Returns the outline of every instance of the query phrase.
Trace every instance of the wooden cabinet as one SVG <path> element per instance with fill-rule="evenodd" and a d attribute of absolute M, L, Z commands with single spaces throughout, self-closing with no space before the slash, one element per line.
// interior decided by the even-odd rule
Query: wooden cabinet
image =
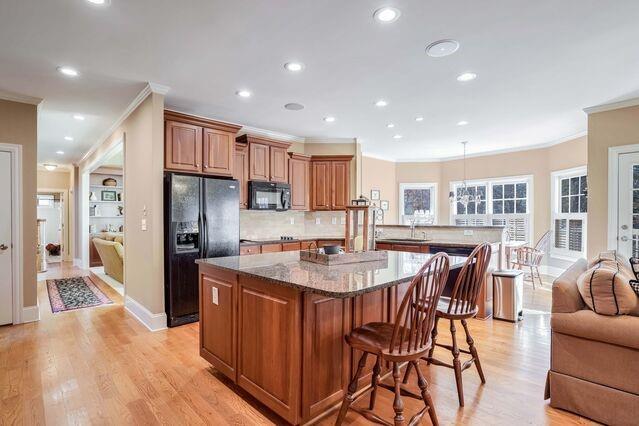
<path fill-rule="evenodd" d="M 376 250 L 388 250 L 408 252 L 421 253 L 430 253 L 430 247 L 426 244 L 421 244 L 417 243 L 413 244 L 401 244 L 380 242 L 376 242 Z"/>
<path fill-rule="evenodd" d="M 290 242 L 288 243 L 282 243 L 282 251 L 299 251 L 301 248 L 301 243 L 299 242 Z"/>
<path fill-rule="evenodd" d="M 259 245 L 252 245 L 244 246 L 240 245 L 240 255 L 247 255 L 260 254 L 261 252 L 261 246 Z"/>
<path fill-rule="evenodd" d="M 241 135 L 236 140 L 237 143 L 243 143 L 248 145 L 249 149 L 249 180 L 279 182 L 288 183 L 288 159 L 287 150 L 290 146 L 290 143 L 275 140 L 251 135 Z"/>
<path fill-rule="evenodd" d="M 291 186 L 291 210 L 309 210 L 310 190 L 310 156 L 294 153 L 289 153 L 289 182 Z"/>
<path fill-rule="evenodd" d="M 350 162 L 353 156 L 313 156 L 311 159 L 311 210 L 344 210 L 346 205 L 350 203 Z"/>
<path fill-rule="evenodd" d="M 165 168 L 178 171 L 202 172 L 202 127 L 185 123 L 167 120 L 165 123 Z"/>
<path fill-rule="evenodd" d="M 266 253 L 281 252 L 282 250 L 282 244 L 278 243 L 274 243 L 272 244 L 263 244 L 261 247 L 261 253 Z"/>
<path fill-rule="evenodd" d="M 248 209 L 248 187 L 249 173 L 248 146 L 245 144 L 237 143 L 235 147 L 234 162 L 234 179 L 238 180 L 240 185 L 240 209 Z"/>
<path fill-rule="evenodd" d="M 224 123 L 171 111 L 165 110 L 165 169 L 171 171 L 189 172 L 207 175 L 230 177 L 234 175 L 234 167 L 235 137 L 240 126 Z"/>

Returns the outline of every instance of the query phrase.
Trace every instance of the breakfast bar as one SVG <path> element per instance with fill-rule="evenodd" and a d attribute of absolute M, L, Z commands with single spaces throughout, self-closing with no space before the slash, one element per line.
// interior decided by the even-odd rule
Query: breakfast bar
<path fill-rule="evenodd" d="M 247 255 L 198 260 L 200 295 L 200 354 L 220 372 L 291 424 L 304 424 L 322 416 L 340 404 L 359 353 L 349 349 L 343 338 L 351 329 L 372 321 L 392 321 L 410 281 L 432 254 L 389 251 L 386 260 L 327 266 L 300 260 L 300 251 Z M 449 286 L 466 259 L 461 256 L 451 256 Z M 369 385 L 373 364 L 371 360 L 360 380 L 360 389 Z"/>

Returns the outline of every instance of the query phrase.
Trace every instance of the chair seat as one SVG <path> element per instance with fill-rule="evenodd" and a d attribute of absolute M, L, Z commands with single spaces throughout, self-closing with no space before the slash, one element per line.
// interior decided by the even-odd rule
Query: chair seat
<path fill-rule="evenodd" d="M 352 330 L 350 334 L 346 336 L 347 343 L 354 348 L 373 354 L 381 355 L 389 353 L 394 326 L 392 323 L 376 322 L 368 323 L 362 326 Z M 424 349 L 420 351 L 425 353 L 430 347 L 430 342 L 427 342 Z M 407 342 L 404 342 L 402 353 L 407 354 L 406 350 Z M 399 344 L 397 344 L 395 349 L 399 349 Z M 404 329 L 401 327 L 400 332 Z M 427 338 L 430 340 L 430 336 Z"/>
<path fill-rule="evenodd" d="M 467 312 L 463 313 L 448 312 L 449 305 L 451 299 L 447 297 L 441 297 L 438 303 L 436 314 L 439 318 L 454 319 L 465 319 L 474 317 L 478 311 L 478 307 L 476 306 L 471 310 Z"/>

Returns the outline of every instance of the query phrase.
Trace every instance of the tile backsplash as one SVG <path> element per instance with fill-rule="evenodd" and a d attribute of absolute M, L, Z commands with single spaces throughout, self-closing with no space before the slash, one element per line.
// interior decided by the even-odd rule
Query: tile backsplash
<path fill-rule="evenodd" d="M 243 210 L 240 213 L 240 238 L 251 240 L 262 240 L 277 239 L 281 236 L 305 237 L 309 236 L 316 237 L 335 237 L 344 235 L 344 228 L 345 212 L 306 212 L 289 210 L 284 212 Z"/>

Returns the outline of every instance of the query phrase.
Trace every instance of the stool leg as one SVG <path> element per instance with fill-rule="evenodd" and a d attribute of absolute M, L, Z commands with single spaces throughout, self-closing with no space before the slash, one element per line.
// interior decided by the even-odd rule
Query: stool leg
<path fill-rule="evenodd" d="M 465 331 L 466 337 L 467 342 L 469 346 L 469 350 L 474 360 L 475 365 L 479 374 L 482 384 L 486 383 L 485 377 L 481 366 L 480 361 L 477 350 L 474 344 L 474 340 L 472 338 L 468 329 L 467 321 L 465 319 L 461 320 L 461 321 Z"/>
<path fill-rule="evenodd" d="M 456 335 L 456 328 L 453 320 L 451 318 L 450 323 L 450 328 L 452 339 L 452 343 L 453 365 L 455 376 L 457 389 L 458 393 L 459 405 L 463 407 L 464 403 L 462 376 L 461 363 L 459 358 L 460 352 L 457 342 Z"/>
<path fill-rule="evenodd" d="M 404 376 L 403 380 L 403 384 L 407 384 L 408 383 L 412 367 L 413 367 L 412 363 L 408 363 L 407 366 Z"/>
<path fill-rule="evenodd" d="M 352 379 L 348 386 L 346 395 L 344 397 L 340 410 L 338 417 L 335 424 L 337 426 L 341 425 L 345 417 L 349 407 L 354 400 L 353 396 L 357 390 L 357 386 L 358 380 L 366 363 L 368 353 L 364 352 L 360 359 L 358 363 L 358 367 L 355 374 Z"/>
<path fill-rule="evenodd" d="M 428 384 L 420 369 L 417 361 L 414 362 L 418 378 L 418 383 L 424 403 L 428 408 L 429 415 L 432 423 L 435 426 L 439 425 L 433 401 L 430 393 L 428 389 Z"/>
<path fill-rule="evenodd" d="M 396 361 L 393 365 L 393 372 L 395 396 L 393 404 L 393 408 L 395 412 L 394 423 L 395 426 L 402 426 L 406 423 L 403 414 L 403 402 L 401 396 L 401 377 L 399 365 Z"/>
<path fill-rule="evenodd" d="M 377 356 L 375 365 L 374 365 L 371 382 L 372 389 L 370 398 L 369 407 L 370 410 L 373 410 L 375 405 L 378 385 L 380 378 L 381 365 L 379 356 Z"/>
<path fill-rule="evenodd" d="M 433 357 L 434 353 L 436 340 L 438 333 L 437 327 L 438 327 L 439 318 L 440 317 L 436 316 L 434 322 L 434 326 L 431 335 L 431 347 L 428 354 L 428 358 L 430 359 Z M 430 360 L 428 360 L 426 365 L 430 365 Z"/>
<path fill-rule="evenodd" d="M 530 266 L 531 276 L 532 286 L 533 284 L 533 290 L 537 289 L 536 288 L 535 277 L 534 271 L 532 266 Z"/>

